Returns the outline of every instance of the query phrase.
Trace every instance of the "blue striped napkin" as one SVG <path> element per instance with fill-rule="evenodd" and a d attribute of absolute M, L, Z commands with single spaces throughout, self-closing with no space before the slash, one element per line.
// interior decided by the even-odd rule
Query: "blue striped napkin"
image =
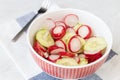
<path fill-rule="evenodd" d="M 49 75 L 44 72 L 40 72 L 40 73 L 30 78 L 29 80 L 61 80 L 56 78 L 55 78 Z M 22 27 L 24 27 L 28 22 L 35 14 L 36 13 L 32 12 L 24 16 L 20 17 L 16 19 L 17 23 Z M 100 77 L 98 76 L 100 75 L 95 74 L 93 74 L 85 78 L 81 79 L 78 80 L 104 80 Z M 111 49 L 108 59 L 105 61 L 109 61 L 114 55 L 117 55 L 117 53 L 116 53 L 112 50 Z"/>

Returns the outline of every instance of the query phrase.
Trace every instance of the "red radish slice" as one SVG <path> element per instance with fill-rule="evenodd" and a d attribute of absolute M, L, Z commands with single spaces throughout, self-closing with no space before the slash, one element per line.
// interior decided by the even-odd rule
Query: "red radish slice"
<path fill-rule="evenodd" d="M 50 30 L 51 29 L 54 27 L 55 27 L 55 23 L 51 18 L 47 18 L 44 23 L 45 24 L 41 26 L 45 27 Z"/>
<path fill-rule="evenodd" d="M 86 57 L 87 58 L 89 63 L 93 62 L 100 58 L 101 56 L 102 58 L 102 54 L 100 50 L 99 52 L 93 53 L 84 53 Z"/>
<path fill-rule="evenodd" d="M 61 47 L 59 47 L 55 45 L 52 45 L 54 46 L 50 46 L 48 49 L 48 52 L 51 54 L 58 54 L 60 52 L 66 52 L 64 51 L 66 50 Z"/>
<path fill-rule="evenodd" d="M 71 37 L 68 43 L 68 47 L 69 51 L 75 53 L 79 51 L 80 51 L 81 47 L 82 47 L 82 45 L 79 38 L 76 36 L 72 36 L 74 37 Z"/>
<path fill-rule="evenodd" d="M 75 56 L 74 58 L 77 62 L 78 64 L 80 61 L 80 57 L 79 56 Z"/>
<path fill-rule="evenodd" d="M 50 55 L 46 52 L 44 52 L 43 55 L 44 58 L 48 58 L 49 56 Z"/>
<path fill-rule="evenodd" d="M 60 39 L 65 35 L 66 31 L 66 29 L 62 26 L 57 26 L 53 28 L 52 27 L 51 34 L 54 39 Z"/>
<path fill-rule="evenodd" d="M 58 40 L 54 43 L 59 47 L 61 47 L 65 49 L 66 51 L 66 45 L 63 40 Z"/>
<path fill-rule="evenodd" d="M 41 56 L 43 57 L 44 56 L 43 53 L 47 51 L 45 47 L 44 49 L 43 45 L 42 47 L 38 41 L 35 41 L 33 45 L 34 50 Z"/>
<path fill-rule="evenodd" d="M 48 58 L 48 60 L 52 62 L 56 62 L 57 60 L 61 58 L 60 55 L 50 55 Z"/>
<path fill-rule="evenodd" d="M 62 26 L 66 28 L 67 28 L 67 27 L 63 21 L 56 21 L 55 24 L 57 26 Z"/>
<path fill-rule="evenodd" d="M 74 57 L 75 55 L 75 54 L 68 52 L 59 52 L 59 55 L 63 57 Z"/>
<path fill-rule="evenodd" d="M 82 26 L 78 28 L 77 33 L 77 34 L 81 36 L 82 38 L 87 39 L 91 37 L 92 32 L 91 28 L 87 25 L 82 25 Z"/>
<path fill-rule="evenodd" d="M 74 27 L 79 21 L 79 17 L 77 15 L 73 14 L 69 14 L 65 16 L 64 19 L 65 24 L 69 27 Z"/>
<path fill-rule="evenodd" d="M 35 41 L 33 45 L 33 48 L 39 50 L 43 51 L 44 52 L 48 51 L 45 49 L 47 48 L 45 48 L 37 41 Z"/>
<path fill-rule="evenodd" d="M 70 27 L 66 29 L 66 32 L 71 33 L 72 33 L 76 34 L 75 30 L 72 28 Z"/>

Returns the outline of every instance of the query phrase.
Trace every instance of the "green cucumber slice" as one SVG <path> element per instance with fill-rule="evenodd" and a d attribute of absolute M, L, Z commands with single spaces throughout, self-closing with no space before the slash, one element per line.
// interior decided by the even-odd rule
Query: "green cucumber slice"
<path fill-rule="evenodd" d="M 54 41 L 48 29 L 40 29 L 36 34 L 36 39 L 39 43 L 45 47 L 49 48 L 47 47 L 54 45 Z"/>
<path fill-rule="evenodd" d="M 58 59 L 56 62 L 56 64 L 67 66 L 77 66 L 78 64 L 76 60 L 72 58 L 64 57 L 66 58 Z"/>
<path fill-rule="evenodd" d="M 93 38 L 89 38 L 86 42 L 84 46 L 84 51 L 90 52 L 94 52 L 102 50 L 106 48 L 107 47 L 107 43 L 103 37 L 91 37 Z"/>
<path fill-rule="evenodd" d="M 82 24 L 81 23 L 77 23 L 73 28 L 76 32 L 78 28 L 81 27 Z"/>
<path fill-rule="evenodd" d="M 65 32 L 67 33 L 63 36 L 62 40 L 66 43 L 64 44 L 67 44 L 67 41 L 73 36 L 77 34 L 71 33 L 67 32 L 69 33 Z"/>

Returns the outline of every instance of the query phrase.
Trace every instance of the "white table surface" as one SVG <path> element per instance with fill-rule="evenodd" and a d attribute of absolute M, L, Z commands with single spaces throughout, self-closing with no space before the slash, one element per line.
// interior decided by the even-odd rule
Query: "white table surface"
<path fill-rule="evenodd" d="M 113 48 L 116 52 L 120 53 L 120 45 L 119 47 L 120 41 L 120 33 L 119 29 L 120 23 L 120 4 L 119 6 L 120 0 L 54 0 L 60 7 L 65 8 L 73 8 L 86 10 L 93 13 L 101 18 L 109 25 L 111 30 L 113 34 L 113 38 L 114 40 L 113 44 Z M 6 23 L 6 21 L 9 21 L 19 17 L 32 11 L 39 9 L 40 3 L 41 5 L 42 0 L 0 0 L 0 27 L 2 27 L 2 24 Z M 12 61 L 8 56 L 9 55 L 5 54 L 4 50 L 0 47 L 0 80 L 24 80 L 23 76 L 20 74 L 15 65 Z"/>

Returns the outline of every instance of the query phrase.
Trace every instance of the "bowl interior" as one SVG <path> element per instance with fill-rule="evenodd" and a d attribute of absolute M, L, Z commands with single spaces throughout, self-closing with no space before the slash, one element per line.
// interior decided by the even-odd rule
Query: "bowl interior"
<path fill-rule="evenodd" d="M 109 52 L 111 48 L 112 44 L 112 37 L 111 32 L 108 26 L 100 19 L 94 15 L 88 12 L 80 10 L 72 9 L 64 9 L 60 10 L 52 12 L 46 13 L 42 15 L 40 15 L 33 21 L 28 30 L 28 36 L 27 34 L 28 39 L 28 43 L 31 49 L 33 50 L 32 47 L 33 42 L 35 34 L 41 27 L 43 25 L 46 18 L 53 18 L 51 19 L 58 21 L 56 20 L 61 20 L 63 17 L 64 16 L 67 14 L 72 14 L 70 13 L 78 15 L 79 18 L 81 23 L 83 24 L 87 24 L 87 25 L 91 26 L 94 31 L 93 31 L 96 36 L 103 36 L 107 42 L 107 48 L 104 55 L 99 59 L 97 61 L 93 62 L 93 64 L 103 58 L 107 55 L 108 55 Z"/>

